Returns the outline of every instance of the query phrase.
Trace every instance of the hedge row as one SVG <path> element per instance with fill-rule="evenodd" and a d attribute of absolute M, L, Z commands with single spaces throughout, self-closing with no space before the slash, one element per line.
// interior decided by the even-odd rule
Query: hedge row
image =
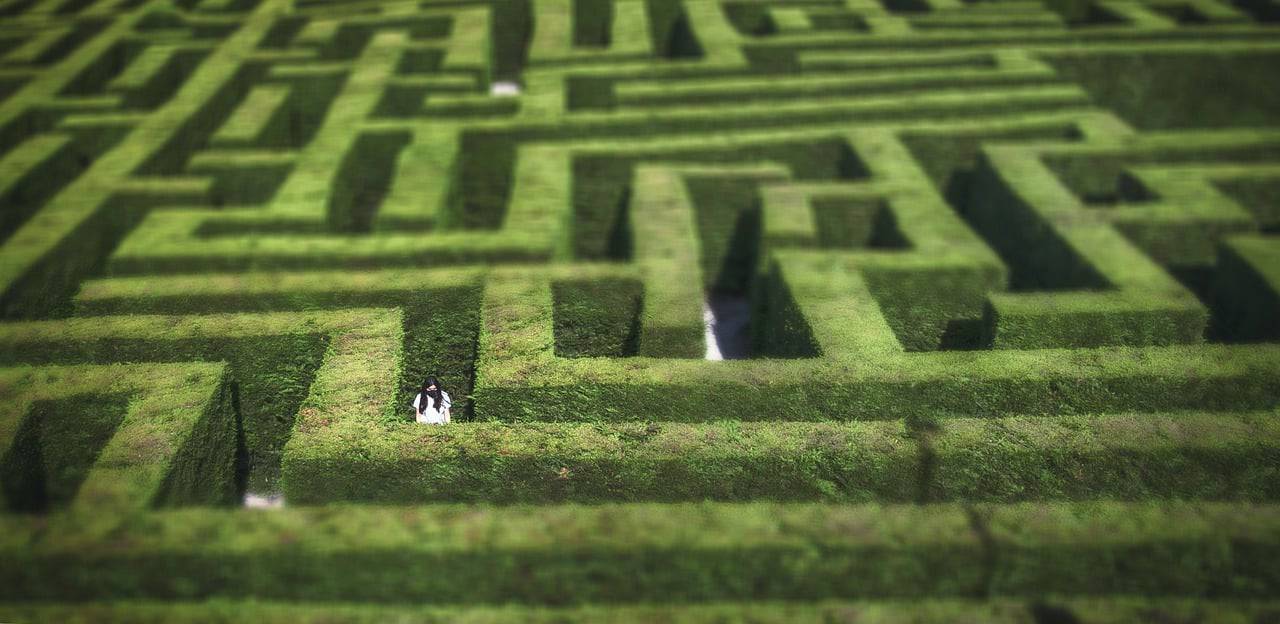
<path fill-rule="evenodd" d="M 233 381 L 249 454 L 244 467 L 252 490 L 273 489 L 278 475 L 280 454 L 293 426 L 294 417 L 309 390 L 332 341 L 388 314 L 358 309 L 335 312 L 256 314 L 232 314 L 197 316 L 154 316 L 102 317 L 6 324 L 0 330 L 1 353 L 5 364 L 104 363 L 136 361 L 183 362 L 197 360 L 228 362 L 228 377 Z M 412 346 L 429 337 L 420 335 L 408 341 Z M 394 313 L 398 331 L 400 313 Z M 436 362 L 449 362 L 447 354 Z"/>
<path fill-rule="evenodd" d="M 285 457 L 286 494 L 292 503 L 315 504 L 342 501 L 413 503 L 430 502 L 683 501 L 687 500 L 972 501 L 1197 499 L 1270 501 L 1279 499 L 1280 439 L 1273 412 L 1214 413 L 1188 412 L 1168 414 L 1115 414 L 1045 418 L 951 419 L 932 424 L 933 432 L 909 434 L 900 421 L 848 423 L 759 422 L 570 424 L 566 423 L 461 423 L 444 429 L 389 425 L 376 444 L 353 440 L 335 445 L 334 434 L 305 431 Z M 646 405 L 660 419 L 664 403 Z"/>
<path fill-rule="evenodd" d="M 325 506 L 260 513 L 195 510 L 166 511 L 128 518 L 69 517 L 40 528 L 22 519 L 7 518 L 0 546 L 0 597 L 28 601 L 239 598 L 451 604 L 534 603 L 553 605 L 648 601 L 818 600 L 822 599 L 959 597 L 983 594 L 1036 597 L 1059 594 L 1258 598 L 1273 597 L 1279 582 L 1274 506 L 1162 503 L 1038 504 L 980 508 L 971 514 L 959 506 L 844 506 L 789 504 L 605 505 L 489 508 L 470 506 L 418 507 Z"/>
<path fill-rule="evenodd" d="M 535 271 L 491 270 L 486 287 L 478 354 L 476 396 L 479 418 L 520 421 L 609 421 L 646 419 L 646 412 L 634 408 L 675 396 L 663 418 L 670 421 L 704 421 L 751 418 L 813 419 L 887 419 L 914 416 L 1093 413 L 1179 409 L 1236 410 L 1275 406 L 1277 357 L 1272 346 L 1178 345 L 1167 347 L 964 351 L 918 354 L 895 352 L 885 323 L 868 314 L 850 315 L 848 310 L 866 308 L 871 298 L 856 297 L 857 274 L 819 254 L 807 257 L 799 252 L 777 253 L 797 263 L 789 286 L 825 358 L 780 361 L 763 359 L 711 363 L 669 358 L 555 358 L 550 282 Z M 735 407 L 743 402 L 756 405 L 771 401 L 780 406 L 776 412 L 743 411 Z"/>
<path fill-rule="evenodd" d="M 917 495 L 920 463 L 916 447 L 899 422 L 849 423 L 741 423 L 731 421 L 695 425 L 679 423 L 631 423 L 610 425 L 463 423 L 441 428 L 393 426 L 378 434 L 384 439 L 376 444 L 358 442 L 339 448 L 310 433 L 289 447 L 285 460 L 286 498 L 293 504 L 319 504 L 340 501 L 415 503 L 434 501 L 488 502 L 750 500 L 912 501 Z M 646 406 L 660 419 L 663 402 Z"/>
<path fill-rule="evenodd" d="M 1002 598 L 989 600 L 962 599 L 888 600 L 823 600 L 805 604 L 782 602 L 719 602 L 711 604 L 652 605 L 593 605 L 573 607 L 516 606 L 454 607 L 448 606 L 400 606 L 353 604 L 304 605 L 286 602 L 214 599 L 201 602 L 116 601 L 79 604 L 15 603 L 0 605 L 0 616 L 14 621 L 83 624 L 126 622 L 138 624 L 175 622 L 228 623 L 250 620 L 263 623 L 360 624 L 392 621 L 403 624 L 503 624 L 511 622 L 538 624 L 569 624 L 643 622 L 673 624 L 856 623 L 867 624 L 981 622 L 1000 624 L 1034 624 L 1055 615 L 1082 624 L 1140 623 L 1159 624 L 1175 621 L 1257 622 L 1273 615 L 1280 606 L 1274 601 L 1239 601 L 1109 596 L 1100 598 L 1054 597 L 1043 599 Z"/>
<path fill-rule="evenodd" d="M 0 307 L 6 316 L 37 316 L 59 311 L 81 277 L 96 269 L 114 245 L 140 218 L 138 205 L 122 210 L 112 201 L 117 182 L 152 162 L 167 159 L 180 165 L 183 159 L 173 159 L 170 147 L 186 141 L 185 133 L 210 122 L 206 110 L 217 114 L 218 104 L 226 94 L 234 94 L 244 76 L 238 60 L 248 54 L 273 23 L 268 17 L 285 8 L 283 2 L 265 1 L 245 18 L 243 27 L 227 36 L 191 73 L 186 81 L 167 101 L 150 112 L 113 149 L 102 154 L 84 174 L 77 177 L 35 213 L 6 241 L 4 262 L 0 264 Z M 83 42 L 71 56 L 50 68 L 49 89 L 57 90 L 68 86 L 78 76 L 93 72 L 93 66 L 147 15 L 135 10 L 112 21 L 99 35 Z M 25 106 L 10 106 L 2 115 L 0 127 L 20 128 L 19 133 L 34 133 L 53 128 L 53 124 L 33 124 Z M 5 136 L 16 144 L 28 136 Z"/>
<path fill-rule="evenodd" d="M 0 415 L 0 486 L 4 493 L 0 509 L 21 512 L 42 512 L 66 508 L 74 514 L 111 515 L 162 505 L 216 505 L 232 503 L 236 494 L 237 424 L 225 364 L 184 363 L 180 364 L 91 365 L 0 368 L 5 408 Z M 85 414 L 87 410 L 101 410 L 86 422 L 67 422 L 68 418 Z M 49 408 L 67 408 L 70 413 L 52 413 Z"/>
<path fill-rule="evenodd" d="M 1139 500 L 1165 498 L 1212 500 L 1276 500 L 1280 493 L 1280 431 L 1274 410 L 1266 412 L 1220 413 L 1176 412 L 1164 414 L 1115 414 L 1102 416 L 1012 417 L 987 420 L 955 419 L 942 422 L 928 444 L 932 470 L 927 488 L 930 500 L 1005 501 L 1083 499 Z"/>

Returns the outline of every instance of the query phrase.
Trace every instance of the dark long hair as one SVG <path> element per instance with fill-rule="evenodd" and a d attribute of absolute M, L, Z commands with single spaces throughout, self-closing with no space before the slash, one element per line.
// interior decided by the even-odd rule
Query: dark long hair
<path fill-rule="evenodd" d="M 431 400 L 433 409 L 439 410 L 443 394 L 443 389 L 435 376 L 428 376 L 421 385 L 420 392 L 424 398 L 420 404 L 420 409 L 425 409 L 427 398 Z M 432 385 L 436 385 L 436 389 L 433 394 L 426 389 Z"/>

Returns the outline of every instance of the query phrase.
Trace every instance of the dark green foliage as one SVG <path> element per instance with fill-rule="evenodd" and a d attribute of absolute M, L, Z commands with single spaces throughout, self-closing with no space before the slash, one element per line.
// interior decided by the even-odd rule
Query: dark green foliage
<path fill-rule="evenodd" d="M 73 139 L 39 163 L 29 169 L 25 175 L 0 196 L 0 205 L 5 208 L 0 214 L 0 245 L 5 241 L 51 197 L 75 179 L 101 155 L 112 148 L 124 136 L 120 128 L 85 129 L 75 133 Z"/>
<path fill-rule="evenodd" d="M 237 453 L 243 451 L 239 446 L 239 430 L 243 425 L 242 416 L 236 413 L 237 406 L 232 387 L 224 384 L 218 387 L 169 465 L 165 478 L 151 503 L 158 506 L 173 506 L 196 505 L 202 506 L 237 505 L 240 501 L 241 476 L 237 474 Z M 279 431 L 254 431 L 258 438 L 259 457 L 278 450 L 283 440 L 261 440 L 269 433 L 279 436 Z M 252 479 L 263 480 L 264 473 L 277 468 L 273 465 L 258 469 L 258 474 L 251 474 Z M 277 457 L 266 460 L 278 462 Z"/>
<path fill-rule="evenodd" d="M 560 357 L 623 357 L 637 354 L 640 312 L 643 304 L 643 284 L 637 280 L 553 282 L 554 329 L 556 340 L 556 354 Z"/>
<path fill-rule="evenodd" d="M 235 340 L 212 336 L 208 339 L 171 341 L 121 340 L 74 341 L 61 344 L 44 343 L 39 349 L 17 350 L 4 354 L 3 362 L 46 363 L 71 362 L 166 361 L 179 362 L 197 360 L 230 362 L 232 378 L 238 386 L 239 408 L 249 452 L 248 465 L 249 488 L 256 491 L 272 489 L 279 474 L 280 453 L 289 435 L 299 405 L 306 395 L 326 348 L 326 338 L 321 335 L 296 334 Z"/>
<path fill-rule="evenodd" d="M 1080 139 L 1078 130 L 1070 124 L 1043 124 L 1000 131 L 931 133 L 907 132 L 902 134 L 902 141 L 925 173 L 953 207 L 963 213 L 969 199 L 969 186 L 972 182 L 977 163 L 979 146 L 984 142 L 994 142 L 1042 139 L 1051 140 Z"/>
<path fill-rule="evenodd" d="M 492 0 L 493 17 L 491 24 L 490 79 L 494 81 L 505 80 L 515 81 L 519 79 L 527 58 L 527 49 L 534 25 L 533 11 L 530 0 Z"/>
<path fill-rule="evenodd" d="M 1182 413 L 1171 416 L 1132 414 L 1096 417 L 1015 418 L 981 421 L 962 419 L 945 421 L 930 443 L 938 461 L 930 489 L 930 500 L 965 500 L 1003 502 L 1042 500 L 1134 500 L 1157 499 L 1224 500 L 1276 500 L 1280 493 L 1276 486 L 1280 465 L 1273 415 L 1267 413 L 1227 414 Z"/>
<path fill-rule="evenodd" d="M 986 296 L 997 279 L 993 271 L 977 266 L 926 270 L 868 270 L 865 275 L 868 287 L 877 300 L 888 324 L 894 331 L 899 341 L 907 351 L 933 351 L 944 347 L 943 342 L 948 331 L 955 331 L 954 324 L 967 322 L 976 323 L 981 320 Z"/>
<path fill-rule="evenodd" d="M 451 415 L 454 421 L 467 420 L 472 410 L 470 396 L 475 378 L 475 351 L 479 325 L 480 290 L 476 288 L 452 288 L 433 290 L 403 299 L 404 327 L 404 364 L 396 406 L 409 418 L 413 418 L 412 401 L 426 376 L 435 375 L 452 399 Z M 380 305 L 389 305 L 385 296 Z M 379 297 L 371 296 L 368 303 Z"/>
<path fill-rule="evenodd" d="M 691 28 L 683 4 L 683 0 L 646 0 L 653 48 L 658 56 L 669 58 L 701 58 L 704 52 L 696 34 Z"/>
<path fill-rule="evenodd" d="M 402 503 L 453 501 L 509 503 L 736 500 L 910 501 L 916 490 L 919 464 L 915 446 L 896 423 L 740 423 L 728 421 L 698 425 L 650 422 L 591 425 L 540 423 L 488 423 L 465 427 L 419 428 L 404 432 L 398 456 L 352 457 L 338 471 L 324 465 L 321 460 L 296 456 L 290 458 L 289 499 L 295 505 L 343 501 Z M 672 394 L 637 406 L 659 419 L 682 397 Z M 293 475 L 313 475 L 314 481 L 301 482 Z M 770 408 L 739 403 L 739 410 Z"/>
<path fill-rule="evenodd" d="M 756 183 L 752 178 L 732 177 L 687 177 L 686 185 L 694 205 L 702 254 L 703 274 L 706 289 L 738 293 L 747 293 L 751 279 L 757 271 L 760 233 L 760 201 Z"/>
<path fill-rule="evenodd" d="M 502 223 L 511 191 L 511 180 L 516 154 L 516 144 L 508 137 L 497 133 L 465 132 L 461 135 L 461 153 L 457 167 L 457 176 L 454 180 L 448 210 L 452 213 L 445 216 L 449 223 L 456 223 L 458 227 L 480 229 L 495 229 Z"/>
<path fill-rule="evenodd" d="M 409 144 L 412 136 L 407 132 L 361 134 L 344 158 L 329 194 L 328 214 L 330 227 L 336 232 L 370 232 L 378 208 L 385 196 L 396 168 L 395 164 L 401 150 Z"/>
<path fill-rule="evenodd" d="M 613 0 L 573 0 L 574 13 L 573 18 L 574 46 L 592 46 L 607 47 L 610 43 L 610 31 L 613 19 Z"/>
<path fill-rule="evenodd" d="M 811 202 L 819 243 L 822 247 L 841 248 L 868 248 L 899 249 L 910 246 L 898 228 L 895 217 L 884 199 L 873 200 L 849 198 L 816 198 Z"/>
<path fill-rule="evenodd" d="M 635 163 L 652 159 L 693 163 L 778 162 L 787 166 L 794 178 L 804 180 L 861 179 L 868 175 L 866 168 L 845 142 L 834 137 L 820 140 L 764 142 L 738 146 L 732 149 L 685 150 L 636 154 L 628 157 L 586 156 L 576 158 L 573 163 L 574 249 L 576 258 L 623 260 L 630 258 L 630 184 Z M 752 221 L 759 218 L 746 215 L 740 227 L 736 213 L 758 211 L 755 186 L 743 178 L 693 178 L 689 185 L 698 214 L 704 256 L 704 275 L 710 284 L 722 283 L 729 289 L 744 289 L 747 273 L 731 273 L 750 270 L 733 263 L 747 260 L 757 242 Z M 732 239 L 737 254 L 725 263 Z M 733 236 L 737 227 L 743 228 L 741 240 Z M 718 277 L 724 268 L 732 272 L 722 280 Z"/>
<path fill-rule="evenodd" d="M 54 401 L 40 401 L 33 404 L 23 419 L 11 446 L 0 461 L 0 481 L 3 485 L 4 505 L 9 511 L 46 513 L 66 506 L 74 496 L 101 449 L 111 437 L 125 414 L 127 398 L 105 393 L 79 396 Z"/>
<path fill-rule="evenodd" d="M 752 312 L 753 351 L 761 356 L 778 358 L 815 357 L 821 355 L 820 348 L 813 336 L 811 329 L 797 305 L 785 280 L 778 275 L 777 263 L 771 263 L 767 274 L 763 277 L 755 298 L 756 306 Z"/>
<path fill-rule="evenodd" d="M 1066 290 L 1105 289 L 1111 286 L 1095 267 L 1062 237 L 1056 229 L 1049 227 L 1043 216 L 1014 193 L 987 162 L 980 160 L 970 187 L 970 197 L 962 214 L 966 220 L 1001 257 L 1010 268 L 1010 288 L 1016 290 Z"/>
<path fill-rule="evenodd" d="M 1276 233 L 1280 228 L 1280 178 L 1245 178 L 1217 181 L 1215 185 L 1252 214 L 1260 228 L 1271 233 Z"/>
<path fill-rule="evenodd" d="M 722 7 L 730 23 L 742 34 L 756 36 L 764 36 L 776 33 L 777 27 L 765 5 L 752 3 L 732 2 L 726 2 Z"/>
<path fill-rule="evenodd" d="M 1220 246 L 1209 298 L 1214 310 L 1215 329 L 1218 335 L 1227 341 L 1245 341 L 1274 340 L 1280 336 L 1280 251 L 1275 244 L 1261 238 L 1242 238 Z"/>
<path fill-rule="evenodd" d="M 1246 127 L 1273 125 L 1280 121 L 1280 91 L 1275 88 L 1275 69 L 1280 60 L 1276 53 L 1225 51 L 1221 52 L 1173 53 L 1142 52 L 1059 56 L 1050 56 L 1049 60 L 1062 76 L 1085 87 L 1096 102 L 1115 112 L 1136 128 L 1143 129 Z"/>

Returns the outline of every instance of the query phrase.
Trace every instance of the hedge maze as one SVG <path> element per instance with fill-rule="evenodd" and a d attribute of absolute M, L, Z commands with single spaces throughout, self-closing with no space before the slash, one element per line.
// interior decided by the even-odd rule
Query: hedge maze
<path fill-rule="evenodd" d="M 0 0 L 0 621 L 927 622 L 1270 622 L 1280 611 L 1280 3 L 1261 0 Z M 749 313 L 732 358 L 707 359 L 706 309 L 714 298 L 737 302 Z M 452 425 L 416 425 L 409 407 L 421 379 L 434 373 L 454 398 Z M 278 509 L 244 508 L 249 496 L 283 498 Z"/>

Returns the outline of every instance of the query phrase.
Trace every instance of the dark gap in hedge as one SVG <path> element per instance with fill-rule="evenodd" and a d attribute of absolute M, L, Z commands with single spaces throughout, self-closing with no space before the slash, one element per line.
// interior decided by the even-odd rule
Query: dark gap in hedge
<path fill-rule="evenodd" d="M 164 477 L 148 503 L 148 507 L 238 507 L 242 504 L 243 492 L 239 490 L 237 479 L 238 414 L 232 412 L 234 402 L 229 384 L 223 382 L 205 404 L 198 419 L 192 423 L 190 431 L 169 460 Z M 251 471 L 249 487 L 253 487 L 253 476 Z"/>
<path fill-rule="evenodd" d="M 1214 186 L 1250 212 L 1263 232 L 1273 232 L 1280 224 L 1280 178 L 1235 178 L 1237 179 L 1210 180 Z"/>
<path fill-rule="evenodd" d="M 1058 14 L 1069 27 L 1084 27 L 1108 24 L 1126 23 L 1128 22 L 1113 12 L 1103 7 L 1095 0 L 1046 0 L 1045 7 Z"/>
<path fill-rule="evenodd" d="M 967 185 L 977 164 L 977 154 L 982 143 L 1027 140 L 1080 140 L 1082 136 L 1075 124 L 1058 122 L 1005 130 L 944 133 L 907 132 L 900 134 L 902 142 L 939 192 L 944 194 L 952 207 L 958 209 L 967 197 Z"/>
<path fill-rule="evenodd" d="M 247 63 L 238 69 L 235 75 L 205 101 L 204 105 L 175 131 L 167 142 L 157 150 L 131 174 L 142 176 L 172 176 L 185 174 L 188 163 L 194 152 L 207 148 L 209 137 L 221 127 L 254 84 L 261 82 L 269 68 L 269 64 L 257 63 Z"/>
<path fill-rule="evenodd" d="M 1163 14 L 1177 21 L 1180 25 L 1197 24 L 1203 24 L 1208 23 L 1209 19 L 1189 4 L 1182 3 L 1178 4 L 1152 4 L 1150 9 Z"/>
<path fill-rule="evenodd" d="M 445 50 L 437 48 L 429 48 L 427 49 L 408 49 L 403 52 L 395 70 L 395 75 L 411 75 L 428 74 L 440 71 L 444 60 Z"/>
<path fill-rule="evenodd" d="M 761 207 L 756 178 L 747 176 L 686 176 L 684 181 L 692 201 L 700 240 L 701 259 L 705 290 L 742 294 L 748 292 L 750 280 L 756 274 L 761 230 Z"/>
<path fill-rule="evenodd" d="M 252 142 L 253 147 L 295 149 L 301 149 L 309 144 L 319 129 L 329 108 L 337 96 L 345 80 L 344 75 L 332 74 L 302 78 L 274 79 L 265 84 L 278 84 L 282 82 L 290 87 L 289 93 L 282 105 L 274 111 L 261 132 Z"/>
<path fill-rule="evenodd" d="M 255 492 L 271 487 L 279 473 L 280 454 L 292 430 L 293 421 L 323 359 L 329 342 L 329 336 L 318 334 L 287 334 L 246 338 L 225 338 L 214 335 L 203 339 L 194 338 L 174 340 L 116 339 L 43 344 L 37 349 L 24 349 L 9 353 L 0 353 L 0 364 L 112 363 L 126 361 L 169 362 L 204 361 L 228 361 L 230 379 L 238 384 L 236 401 L 240 407 L 249 454 L 248 480 Z"/>
<path fill-rule="evenodd" d="M 644 295 L 642 282 L 634 279 L 614 278 L 591 280 L 562 280 L 552 282 L 553 304 L 553 323 L 556 355 L 560 357 L 626 357 L 638 354 L 640 321 Z"/>
<path fill-rule="evenodd" d="M 646 6 L 649 19 L 650 33 L 653 49 L 657 56 L 667 58 L 701 58 L 704 54 L 702 47 L 691 27 L 682 0 L 647 0 Z"/>
<path fill-rule="evenodd" d="M 67 0 L 61 4 L 55 9 L 54 14 L 63 16 L 78 13 L 86 7 L 90 5 L 95 0 Z"/>
<path fill-rule="evenodd" d="M 984 320 L 980 318 L 953 318 L 947 320 L 945 328 L 939 342 L 937 351 L 965 351 L 990 349 L 992 345 Z"/>
<path fill-rule="evenodd" d="M 6 100 L 16 92 L 23 88 L 31 79 L 23 77 L 6 77 L 0 79 L 0 103 Z"/>
<path fill-rule="evenodd" d="M 812 199 L 811 204 L 820 247 L 837 248 L 907 249 L 911 246 L 898 227 L 897 218 L 884 198 L 820 197 Z"/>
<path fill-rule="evenodd" d="M 41 162 L 32 167 L 0 197 L 0 205 L 6 208 L 0 212 L 0 245 L 6 241 L 52 197 L 79 177 L 100 156 L 117 145 L 127 132 L 127 128 L 115 126 L 85 128 L 68 131 L 73 139 Z"/>
<path fill-rule="evenodd" d="M 789 286 L 781 276 L 776 262 L 770 262 L 769 270 L 757 280 L 759 287 L 754 290 L 755 307 L 753 311 L 750 331 L 753 338 L 752 353 L 757 357 L 786 358 L 809 358 L 821 356 L 821 351 L 808 322 L 797 304 Z"/>
<path fill-rule="evenodd" d="M 256 46 L 261 49 L 285 49 L 290 46 L 294 38 L 309 22 L 308 18 L 301 16 L 277 16 L 272 25 Z"/>
<path fill-rule="evenodd" d="M 1273 288 L 1261 274 L 1229 247 L 1220 246 L 1216 265 L 1190 268 L 1169 268 L 1170 273 L 1197 296 L 1211 311 L 1205 334 L 1206 341 L 1222 343 L 1254 343 L 1280 340 L 1280 324 L 1273 313 L 1280 305 Z"/>
<path fill-rule="evenodd" d="M 28 109 L 15 117 L 8 123 L 0 127 L 0 157 L 5 155 L 31 137 L 50 131 L 61 121 L 63 114 L 59 112 L 46 109 Z"/>
<path fill-rule="evenodd" d="M 387 193 L 396 170 L 396 162 L 402 150 L 410 144 L 413 135 L 408 131 L 393 131 L 361 134 L 344 157 L 330 189 L 328 207 L 328 220 L 331 231 L 367 233 L 371 231 L 374 218 Z"/>
<path fill-rule="evenodd" d="M 233 381 L 227 384 L 231 409 L 233 410 L 235 431 L 235 455 L 234 478 L 235 494 L 237 499 L 242 500 L 249 488 L 252 458 L 245 429 L 240 397 L 240 385 Z"/>
<path fill-rule="evenodd" d="M 892 13 L 926 13 L 932 11 L 932 6 L 924 0 L 881 0 L 881 4 Z"/>
<path fill-rule="evenodd" d="M 611 43 L 611 29 L 614 18 L 614 9 L 613 0 L 573 0 L 573 41 L 575 46 L 588 47 L 608 47 Z"/>
<path fill-rule="evenodd" d="M 8 17 L 21 15 L 40 1 L 38 0 L 18 0 L 1 6 L 0 7 L 0 17 Z"/>
<path fill-rule="evenodd" d="M 104 29 L 109 23 L 109 19 L 93 19 L 91 20 L 77 20 L 73 29 L 54 44 L 42 52 L 40 56 L 36 59 L 36 63 L 42 65 L 51 65 L 64 59 L 84 43 Z"/>
<path fill-rule="evenodd" d="M 60 318 L 69 316 L 75 311 L 71 299 L 83 280 L 104 274 L 107 258 L 126 234 L 138 224 L 149 210 L 149 206 L 130 201 L 127 196 L 114 195 L 101 205 L 45 255 L 7 291 L 0 294 L 0 316 L 7 318 Z"/>
<path fill-rule="evenodd" d="M 283 184 L 292 169 L 292 165 L 264 166 L 250 168 L 231 166 L 225 169 L 201 169 L 199 173 L 213 178 L 207 202 L 214 207 L 233 206 L 258 206 L 269 201 Z M 218 223 L 211 221 L 204 221 L 201 226 Z M 293 221 L 292 226 L 297 228 L 300 224 Z M 173 205 L 186 202 L 177 202 L 165 205 Z M 317 228 L 324 231 L 322 226 L 316 224 Z"/>
<path fill-rule="evenodd" d="M 503 221 L 510 195 L 516 155 L 517 139 L 505 133 L 473 131 L 464 131 L 461 136 L 456 178 L 453 180 L 447 212 L 451 213 L 441 220 L 463 229 L 498 229 Z"/>
<path fill-rule="evenodd" d="M 490 25 L 492 81 L 519 81 L 528 56 L 528 47 L 531 40 L 534 27 L 534 16 L 531 2 L 527 0 L 492 0 Z"/>
<path fill-rule="evenodd" d="M 451 397 L 453 420 L 462 420 L 458 415 L 465 415 L 469 420 L 475 413 L 470 397 L 474 385 L 479 331 L 482 290 L 474 287 L 425 290 L 414 295 L 376 296 L 372 294 L 361 296 L 346 295 L 344 299 L 361 301 L 360 305 L 396 306 L 400 307 L 404 315 L 403 363 L 398 394 L 394 399 L 397 411 L 412 421 L 412 401 L 426 376 L 434 374 Z M 430 288 L 431 284 L 423 284 L 423 289 Z"/>
<path fill-rule="evenodd" d="M 425 99 L 429 88 L 417 86 L 413 84 L 388 84 L 374 109 L 374 118 L 409 118 L 422 113 L 422 103 Z"/>
<path fill-rule="evenodd" d="M 396 16 L 358 23 L 344 22 L 336 31 L 333 38 L 318 49 L 318 58 L 325 60 L 353 60 L 361 53 L 377 31 L 381 29 L 391 29 L 408 30 L 409 39 L 414 41 L 441 39 L 449 36 L 453 25 L 453 18 L 445 17 L 415 16 Z"/>
<path fill-rule="evenodd" d="M 1280 53 L 1256 51 L 1176 53 L 1169 52 L 1109 53 L 1082 55 L 1043 55 L 1061 77 L 1079 84 L 1099 106 L 1113 111 L 1138 130 L 1275 126 L 1280 124 L 1280 90 L 1274 88 L 1277 67 L 1280 63 Z"/>
<path fill-rule="evenodd" d="M 859 15 L 842 9 L 831 11 L 814 11 L 809 14 L 810 21 L 814 29 L 820 31 L 844 31 L 865 32 L 869 31 L 869 27 L 864 18 Z"/>
<path fill-rule="evenodd" d="M 1068 607 L 1057 605 L 1049 604 L 1040 600 L 1036 600 L 1028 608 L 1035 624 L 1080 624 L 1080 619 Z"/>
<path fill-rule="evenodd" d="M 609 78 L 575 75 L 570 74 L 565 77 L 566 99 L 566 105 L 569 111 L 594 110 L 604 110 L 611 109 L 615 106 L 614 81 Z"/>
<path fill-rule="evenodd" d="M 123 71 L 147 46 L 145 42 L 134 40 L 119 41 L 108 48 L 91 63 L 82 70 L 58 92 L 61 96 L 79 96 L 98 95 L 106 93 L 106 85 Z"/>
<path fill-rule="evenodd" d="M 989 279 L 986 268 L 979 266 L 938 269 L 921 268 L 909 269 L 867 269 L 863 273 L 869 291 L 876 300 L 887 324 L 894 332 L 905 351 L 912 352 L 947 350 L 971 350 L 989 348 L 990 342 L 984 322 L 984 310 L 987 300 Z"/>
<path fill-rule="evenodd" d="M 741 34 L 752 36 L 765 36 L 776 34 L 777 26 L 772 17 L 768 7 L 760 4 L 736 2 L 727 2 L 722 5 L 722 9 L 731 25 Z"/>
<path fill-rule="evenodd" d="M 696 163 L 721 163 L 775 161 L 787 165 L 793 178 L 801 180 L 864 179 L 870 175 L 867 167 L 842 138 L 831 137 L 798 141 L 762 142 L 722 149 L 662 151 L 624 156 L 591 155 L 575 157 L 572 166 L 573 235 L 575 257 L 580 259 L 625 261 L 631 259 L 630 186 L 634 164 L 641 161 L 663 160 Z M 733 222 L 717 223 L 714 217 L 708 217 L 707 227 L 714 230 L 732 226 L 745 228 L 744 236 L 750 239 L 751 222 L 736 225 L 737 216 L 731 216 Z M 758 201 L 754 185 L 748 181 L 742 186 L 749 187 L 749 198 L 737 197 L 739 204 Z M 721 265 L 712 263 L 710 267 L 719 273 Z M 721 201 L 713 193 L 706 201 Z M 730 193 L 738 193 L 742 189 L 730 188 Z M 722 252 L 714 251 L 712 257 L 720 257 Z"/>
<path fill-rule="evenodd" d="M 1276 22 L 1280 21 L 1280 5 L 1271 0 L 1232 0 L 1232 4 L 1237 8 L 1251 15 L 1255 21 L 1266 23 Z"/>
<path fill-rule="evenodd" d="M 1047 226 L 1040 214 L 1014 193 L 988 163 L 981 162 L 969 187 L 969 197 L 960 214 L 966 221 L 1001 258 L 1009 270 L 1009 291 L 1105 290 L 1113 287 L 1079 251 L 1065 241 L 1056 229 Z"/>
<path fill-rule="evenodd" d="M 162 68 L 142 87 L 125 93 L 121 103 L 124 108 L 153 109 L 167 101 L 183 85 L 185 80 L 210 53 L 206 50 L 184 50 L 173 54 Z"/>
<path fill-rule="evenodd" d="M 1154 198 L 1154 194 L 1135 178 L 1127 173 L 1126 169 L 1137 165 L 1212 162 L 1266 163 L 1280 160 L 1280 144 L 1227 148 L 1209 147 L 1198 149 L 1171 149 L 1155 153 L 1130 153 L 1082 155 L 1047 155 L 1041 159 L 1071 192 L 1088 204 L 1105 205 L 1123 201 L 1142 201 Z"/>
<path fill-rule="evenodd" d="M 9 511 L 32 513 L 44 513 L 65 507 L 74 497 L 100 452 L 115 432 L 125 415 L 128 403 L 128 395 L 106 394 L 84 394 L 62 399 L 35 402 L 22 419 L 11 446 L 0 461 L 0 481 Z"/>

